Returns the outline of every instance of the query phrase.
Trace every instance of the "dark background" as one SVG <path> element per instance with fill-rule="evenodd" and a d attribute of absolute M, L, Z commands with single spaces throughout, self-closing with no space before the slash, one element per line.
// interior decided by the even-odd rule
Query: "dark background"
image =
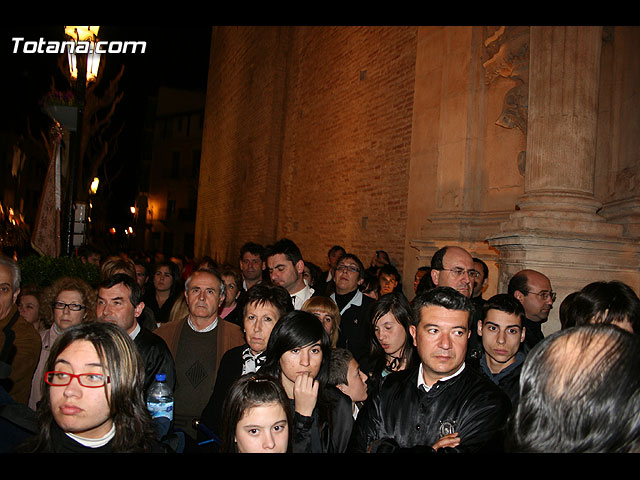
<path fill-rule="evenodd" d="M 119 89 L 124 95 L 113 117 L 114 127 L 122 126 L 123 130 L 119 138 L 116 154 L 109 160 L 108 169 L 114 172 L 125 169 L 134 173 L 142 156 L 144 123 L 149 107 L 149 102 L 160 86 L 204 91 L 206 87 L 211 33 L 211 26 L 170 27 L 166 26 L 107 26 L 100 26 L 99 39 L 107 41 L 122 40 L 147 42 L 145 54 L 118 54 L 106 55 L 101 86 L 105 85 L 125 66 Z M 52 26 L 20 26 L 0 27 L 0 43 L 2 47 L 2 73 L 0 79 L 4 100 L 0 117 L 0 131 L 9 137 L 26 135 L 28 124 L 34 133 L 51 122 L 41 109 L 40 100 L 50 89 L 53 78 L 57 90 L 64 91 L 72 89 L 58 66 L 58 54 L 35 54 L 13 53 L 14 44 L 12 37 L 22 37 L 27 41 L 36 41 L 42 37 L 45 41 L 64 40 L 64 25 Z M 138 179 L 135 174 L 118 176 L 116 196 L 112 194 L 108 210 L 111 222 L 118 223 L 119 217 L 128 215 L 128 210 L 136 195 Z"/>

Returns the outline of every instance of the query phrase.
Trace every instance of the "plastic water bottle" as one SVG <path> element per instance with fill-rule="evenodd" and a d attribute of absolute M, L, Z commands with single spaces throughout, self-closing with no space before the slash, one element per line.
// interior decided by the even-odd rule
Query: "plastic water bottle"
<path fill-rule="evenodd" d="M 173 419 L 173 412 L 174 400 L 173 393 L 170 388 L 166 383 L 166 374 L 160 373 L 156 375 L 156 380 L 150 388 L 147 397 L 147 407 L 153 419 L 167 419 L 170 423 Z"/>

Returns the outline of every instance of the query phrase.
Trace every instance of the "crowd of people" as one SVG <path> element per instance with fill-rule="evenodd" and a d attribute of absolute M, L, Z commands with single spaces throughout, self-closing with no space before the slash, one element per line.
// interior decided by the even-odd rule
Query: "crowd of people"
<path fill-rule="evenodd" d="M 240 249 L 237 265 L 219 265 L 208 256 L 195 262 L 182 257 L 104 256 L 88 249 L 78 252 L 83 262 L 94 263 L 100 272 L 100 285 L 91 285 L 79 278 L 62 276 L 42 290 L 22 283 L 19 265 L 12 258 L 0 257 L 0 452 L 47 453 L 151 452 L 156 453 L 383 453 L 640 452 L 640 299 L 630 286 L 618 281 L 596 281 L 567 296 L 559 305 L 560 330 L 545 337 L 542 329 L 557 298 L 549 278 L 540 271 L 522 270 L 511 277 L 506 291 L 484 299 L 489 271 L 485 262 L 456 245 L 437 250 L 428 264 L 417 269 L 410 297 L 386 251 L 377 250 L 368 265 L 339 245 L 328 250 L 326 269 L 305 260 L 294 241 L 285 238 L 267 246 L 249 242 Z M 159 373 L 173 393 L 172 421 L 153 419 L 145 402 Z"/>

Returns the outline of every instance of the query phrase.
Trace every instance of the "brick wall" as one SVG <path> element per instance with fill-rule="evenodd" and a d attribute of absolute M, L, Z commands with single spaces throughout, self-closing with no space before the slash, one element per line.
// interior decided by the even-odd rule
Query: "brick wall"
<path fill-rule="evenodd" d="M 213 31 L 196 230 L 196 253 L 235 261 L 238 249 L 247 239 L 267 243 L 285 235 L 297 242 L 306 258 L 325 268 L 327 250 L 337 242 L 358 255 L 367 264 L 376 249 L 386 249 L 399 266 L 403 264 L 416 46 L 416 27 L 221 27 Z"/>

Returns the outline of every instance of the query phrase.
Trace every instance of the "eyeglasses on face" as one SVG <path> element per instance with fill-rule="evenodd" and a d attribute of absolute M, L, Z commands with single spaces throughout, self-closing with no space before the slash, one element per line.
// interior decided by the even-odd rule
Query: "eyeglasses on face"
<path fill-rule="evenodd" d="M 354 273 L 359 273 L 360 271 L 358 267 L 351 265 L 340 265 L 336 267 L 336 271 L 340 272 L 344 271 L 348 271 Z"/>
<path fill-rule="evenodd" d="M 63 310 L 67 308 L 72 311 L 78 311 L 82 310 L 86 308 L 84 305 L 74 304 L 76 303 L 69 304 L 62 302 L 53 302 L 53 307 L 54 309 Z"/>
<path fill-rule="evenodd" d="M 45 373 L 45 382 L 52 386 L 66 386 L 70 384 L 73 378 L 76 378 L 81 386 L 89 388 L 96 388 L 103 387 L 105 384 L 110 383 L 110 377 L 104 374 L 96 373 L 75 374 L 58 371 L 50 371 Z"/>
<path fill-rule="evenodd" d="M 459 277 L 465 275 L 463 274 L 468 273 L 469 277 L 472 278 L 479 278 L 480 274 L 481 273 L 474 269 L 466 270 L 461 268 L 449 269 L 444 269 L 444 268 L 440 270 L 452 272 L 451 273 L 451 275 L 455 277 Z"/>
<path fill-rule="evenodd" d="M 536 292 L 526 291 L 525 294 L 531 294 L 539 296 L 543 301 L 547 301 L 550 297 L 552 301 L 555 301 L 557 296 L 556 292 L 550 291 L 546 291 Z"/>

